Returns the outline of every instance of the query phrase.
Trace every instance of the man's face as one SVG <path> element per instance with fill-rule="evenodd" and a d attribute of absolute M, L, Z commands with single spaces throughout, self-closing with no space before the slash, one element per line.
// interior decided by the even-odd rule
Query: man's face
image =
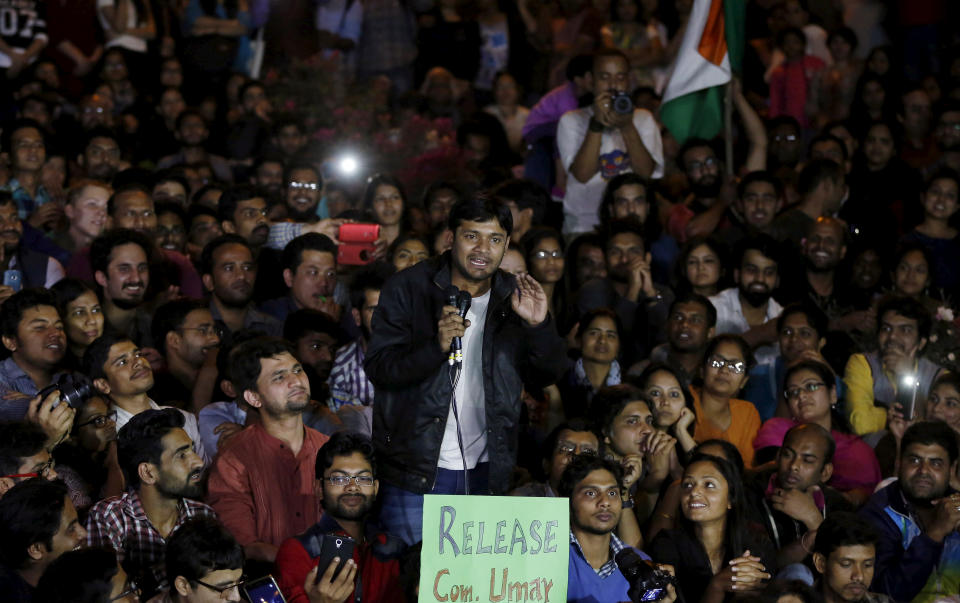
<path fill-rule="evenodd" d="M 259 86 L 249 86 L 244 92 L 241 101 L 244 111 L 251 114 L 257 107 L 260 104 L 267 99 L 266 93 L 265 89 Z"/>
<path fill-rule="evenodd" d="M 613 194 L 613 202 L 611 206 L 612 218 L 621 219 L 630 216 L 635 216 L 639 219 L 641 223 L 645 223 L 649 210 L 649 205 L 646 188 L 640 184 L 628 184 L 618 188 Z"/>
<path fill-rule="evenodd" d="M 87 536 L 87 532 L 78 517 L 76 509 L 69 496 L 66 495 L 59 528 L 52 538 L 50 547 L 46 548 L 47 552 L 42 562 L 46 565 L 58 558 L 63 554 L 78 548 L 83 544 Z"/>
<path fill-rule="evenodd" d="M 291 293 L 298 307 L 323 310 L 322 303 L 332 296 L 337 283 L 336 260 L 332 253 L 314 250 L 306 250 L 302 252 L 301 262 L 297 267 L 295 273 L 291 274 L 289 270 L 284 270 L 284 276 L 291 289 Z"/>
<path fill-rule="evenodd" d="M 152 198 L 157 203 L 164 201 L 169 201 L 183 206 L 187 206 L 188 196 L 188 192 L 182 183 L 176 180 L 166 180 L 160 182 L 155 185 L 152 191 Z"/>
<path fill-rule="evenodd" d="M 600 535 L 611 533 L 619 522 L 622 506 L 620 487 L 614 475 L 606 470 L 598 469 L 591 472 L 575 486 L 570 499 L 572 527 L 589 534 Z"/>
<path fill-rule="evenodd" d="M 670 347 L 680 352 L 694 352 L 703 349 L 712 332 L 712 328 L 708 326 L 708 318 L 706 309 L 700 304 L 695 302 L 684 302 L 676 304 L 668 317 L 667 332 L 667 337 Z"/>
<path fill-rule="evenodd" d="M 31 307 L 25 310 L 17 327 L 17 334 L 16 338 L 3 337 L 4 346 L 13 353 L 14 358 L 19 364 L 50 371 L 63 359 L 66 352 L 66 337 L 62 320 L 55 307 L 44 305 Z"/>
<path fill-rule="evenodd" d="M 220 236 L 223 232 L 220 224 L 216 217 L 205 214 L 197 214 L 193 219 L 190 225 L 189 234 L 189 242 L 201 249 L 205 247 L 207 243 Z"/>
<path fill-rule="evenodd" d="M 322 504 L 324 511 L 331 514 L 333 518 L 354 521 L 363 520 L 368 516 L 375 502 L 379 486 L 378 480 L 374 479 L 372 485 L 358 485 L 355 479 L 351 479 L 345 486 L 332 485 L 328 478 L 345 477 L 362 477 L 375 478 L 371 464 L 362 453 L 355 451 L 348 455 L 334 456 L 331 466 L 324 470 L 322 488 Z"/>
<path fill-rule="evenodd" d="M 257 392 L 246 391 L 244 395 L 249 403 L 274 417 L 282 417 L 300 413 L 308 406 L 310 398 L 310 386 L 308 378 L 300 362 L 288 353 L 284 352 L 277 356 L 260 359 L 260 373 L 257 380 Z"/>
<path fill-rule="evenodd" d="M 107 219 L 107 207 L 109 196 L 109 190 L 99 186 L 86 186 L 80 195 L 74 202 L 66 204 L 64 211 L 70 223 L 70 228 L 86 236 L 95 238 L 101 234 L 105 228 Z"/>
<path fill-rule="evenodd" d="M 806 492 L 814 486 L 826 482 L 832 473 L 832 465 L 825 462 L 827 443 L 816 430 L 808 428 L 793 432 L 786 438 L 777 455 L 777 479 L 780 487 L 786 489 L 793 489 Z"/>
<path fill-rule="evenodd" d="M 175 213 L 169 212 L 158 215 L 158 224 L 155 230 L 155 241 L 161 248 L 182 253 L 184 250 L 186 242 L 186 228 L 180 216 Z"/>
<path fill-rule="evenodd" d="M 147 193 L 137 190 L 132 190 L 119 193 L 115 197 L 113 217 L 114 227 L 132 229 L 152 237 L 157 226 L 157 218 L 153 201 Z"/>
<path fill-rule="evenodd" d="M 655 430 L 653 417 L 646 402 L 642 400 L 630 401 L 615 418 L 610 426 L 609 433 L 606 437 L 607 442 L 616 453 L 622 456 L 633 454 L 641 454 L 646 441 Z"/>
<path fill-rule="evenodd" d="M 154 384 L 153 372 L 149 362 L 142 354 L 139 348 L 132 341 L 122 341 L 112 345 L 108 353 L 107 359 L 103 367 L 106 378 L 95 380 L 95 384 L 101 392 L 107 395 L 135 395 L 146 393 Z"/>
<path fill-rule="evenodd" d="M 286 191 L 286 203 L 290 216 L 295 220 L 304 221 L 316 217 L 316 210 L 320 197 L 320 182 L 316 173 L 311 169 L 296 169 L 291 172 Z"/>
<path fill-rule="evenodd" d="M 590 245 L 582 245 L 579 249 L 577 255 L 575 268 L 578 283 L 582 284 L 595 278 L 604 278 L 607 276 L 606 261 L 603 249 Z"/>
<path fill-rule="evenodd" d="M 180 600 L 189 603 L 217 603 L 221 601 L 227 601 L 238 602 L 243 601 L 238 584 L 243 576 L 243 567 L 235 569 L 222 569 L 210 572 L 200 578 L 195 586 L 184 580 L 182 591 L 179 584 L 175 585 L 180 596 Z M 219 589 L 226 589 L 221 596 L 219 591 L 204 585 L 216 586 Z"/>
<path fill-rule="evenodd" d="M 722 183 L 719 163 L 713 149 L 707 146 L 698 146 L 687 150 L 684 157 L 685 172 L 691 189 L 696 196 L 702 198 L 714 198 L 719 194 Z"/>
<path fill-rule="evenodd" d="M 97 137 L 92 139 L 83 152 L 83 163 L 88 177 L 108 182 L 112 179 L 118 170 L 120 158 L 120 149 L 115 140 L 108 137 Z"/>
<path fill-rule="evenodd" d="M 925 136 L 930 127 L 931 113 L 931 102 L 929 97 L 925 91 L 918 89 L 910 92 L 903 97 L 903 123 L 904 129 L 908 135 L 915 136 Z"/>
<path fill-rule="evenodd" d="M 202 118 L 196 115 L 187 115 L 181 122 L 178 132 L 178 137 L 184 146 L 193 147 L 201 146 L 206 142 L 208 135 L 208 130 Z"/>
<path fill-rule="evenodd" d="M 99 126 L 110 127 L 113 123 L 113 103 L 112 99 L 102 94 L 95 94 L 84 98 L 81 102 L 80 115 L 80 123 L 83 130 L 89 131 Z"/>
<path fill-rule="evenodd" d="M 482 282 L 492 277 L 498 268 L 509 242 L 509 236 L 495 218 L 484 222 L 465 220 L 455 230 L 451 255 L 454 269 L 467 281 Z"/>
<path fill-rule="evenodd" d="M 253 287 L 256 279 L 257 267 L 251 252 L 247 247 L 237 244 L 226 244 L 217 248 L 213 254 L 213 267 L 212 274 L 203 276 L 204 284 L 220 302 L 229 307 L 238 308 L 244 308 L 248 305 L 253 294 Z"/>
<path fill-rule="evenodd" d="M 174 347 L 168 342 L 168 353 L 174 353 L 192 367 L 198 369 L 202 366 L 208 354 L 216 354 L 220 343 L 220 338 L 215 327 L 212 315 L 208 308 L 194 310 L 187 314 L 180 328 L 176 329 Z"/>
<path fill-rule="evenodd" d="M 606 261 L 608 275 L 614 280 L 620 282 L 628 282 L 631 262 L 643 258 L 645 254 L 644 243 L 641 237 L 634 233 L 627 232 L 617 234 L 610 238 L 606 248 Z"/>
<path fill-rule="evenodd" d="M 289 124 L 280 129 L 276 137 L 278 146 L 283 154 L 288 157 L 295 155 L 305 144 L 306 138 L 296 125 Z"/>
<path fill-rule="evenodd" d="M 863 148 L 865 157 L 869 167 L 876 169 L 886 166 L 896 153 L 896 148 L 892 133 L 886 125 L 881 123 L 873 126 L 869 129 L 864 139 L 864 144 Z"/>
<path fill-rule="evenodd" d="M 902 452 L 899 474 L 899 481 L 906 496 L 914 502 L 923 502 L 927 503 L 944 496 L 948 488 L 952 468 L 948 451 L 938 444 L 925 444 L 913 443 Z"/>
<path fill-rule="evenodd" d="M 11 161 L 14 169 L 26 172 L 39 172 L 46 159 L 44 139 L 41 134 L 35 127 L 23 127 L 13 132 L 11 139 Z"/>
<path fill-rule="evenodd" d="M 449 215 L 451 209 L 456 202 L 457 198 L 453 190 L 441 189 L 433 193 L 430 200 L 428 208 L 428 218 L 431 228 L 435 228 L 447 222 Z"/>
<path fill-rule="evenodd" d="M 604 57 L 594 62 L 593 70 L 593 90 L 596 95 L 604 92 L 613 91 L 621 92 L 627 90 L 628 86 L 629 65 L 623 58 L 615 56 Z"/>
<path fill-rule="evenodd" d="M 825 558 L 821 553 L 814 554 L 814 562 L 818 570 L 823 576 L 823 588 L 833 594 L 832 599 L 853 603 L 864 601 L 873 578 L 876 559 L 876 553 L 874 544 L 866 545 L 851 545 L 839 546 Z"/>
<path fill-rule="evenodd" d="M 755 181 L 746 186 L 743 196 L 740 200 L 741 209 L 745 222 L 756 229 L 763 230 L 770 226 L 781 206 L 781 200 L 777 195 L 775 187 L 772 183 L 763 181 Z"/>
<path fill-rule="evenodd" d="M 945 111 L 939 118 L 935 132 L 935 137 L 940 148 L 944 150 L 954 146 L 960 143 L 960 111 Z"/>
<path fill-rule="evenodd" d="M 8 256 L 17 250 L 22 236 L 23 228 L 22 224 L 19 218 L 18 211 L 16 204 L 11 202 L 0 205 L 0 240 Z"/>
<path fill-rule="evenodd" d="M 335 337 L 328 333 L 310 331 L 296 341 L 297 351 L 297 356 L 303 364 L 313 368 L 316 374 L 322 381 L 326 381 L 330 374 L 335 356 L 338 348 L 338 343 Z"/>
<path fill-rule="evenodd" d="M 158 491 L 169 499 L 178 499 L 183 498 L 200 499 L 203 495 L 201 482 L 203 474 L 203 460 L 195 453 L 192 440 L 182 428 L 174 428 L 161 438 L 163 450 L 161 454 L 158 470 L 159 475 L 155 485 Z"/>
<path fill-rule="evenodd" d="M 778 268 L 775 261 L 765 256 L 758 250 L 749 249 L 745 252 L 739 269 L 735 271 L 735 279 L 739 286 L 739 292 L 748 303 L 754 307 L 760 307 L 767 303 L 778 283 Z"/>
<path fill-rule="evenodd" d="M 268 191 L 272 194 L 279 193 L 283 185 L 283 164 L 275 161 L 265 161 L 256 169 L 254 180 L 254 184 Z"/>
<path fill-rule="evenodd" d="M 790 124 L 780 124 L 773 129 L 769 134 L 769 152 L 779 165 L 794 166 L 800 161 L 803 153 L 803 146 L 800 138 L 800 134 L 794 126 Z"/>
<path fill-rule="evenodd" d="M 842 226 L 838 223 L 829 221 L 818 221 L 808 233 L 802 245 L 806 266 L 811 271 L 821 273 L 834 271 L 846 255 L 846 247 L 844 243 Z"/>
<path fill-rule="evenodd" d="M 174 122 L 179 115 L 187 107 L 182 95 L 177 89 L 168 89 L 161 95 L 158 111 L 165 121 Z"/>
<path fill-rule="evenodd" d="M 891 352 L 896 352 L 913 358 L 926 343 L 926 339 L 921 337 L 919 332 L 918 321 L 901 315 L 892 310 L 887 312 L 881 317 L 880 326 L 877 336 L 878 343 L 881 355 Z"/>
<path fill-rule="evenodd" d="M 58 475 L 54 467 L 54 461 L 52 455 L 46 448 L 42 448 L 38 453 L 29 457 L 24 457 L 20 459 L 20 465 L 14 473 L 22 475 L 30 474 L 34 474 L 47 480 L 52 481 L 57 479 Z M 23 481 L 31 478 L 17 478 L 18 481 Z"/>
<path fill-rule="evenodd" d="M 258 246 L 264 244 L 269 236 L 269 223 L 267 219 L 267 204 L 265 199 L 260 196 L 255 198 L 239 201 L 234 212 L 232 223 L 224 223 L 224 230 L 228 232 L 234 232 L 247 240 L 251 245 Z"/>
<path fill-rule="evenodd" d="M 549 484 L 555 488 L 559 483 L 564 470 L 568 466 L 575 456 L 584 455 L 590 455 L 595 456 L 599 454 L 599 442 L 597 436 L 591 431 L 574 431 L 566 428 L 559 435 L 547 467 Z"/>
<path fill-rule="evenodd" d="M 106 274 L 99 272 L 95 273 L 96 280 L 104 289 L 104 295 L 120 308 L 129 309 L 137 307 L 143 300 L 149 281 L 149 268 L 146 254 L 140 245 L 133 243 L 130 243 L 113 248 Z"/>
<path fill-rule="evenodd" d="M 821 347 L 821 339 L 805 314 L 801 312 L 795 312 L 788 315 L 784 321 L 782 329 L 778 332 L 778 340 L 783 357 L 789 364 L 798 359 L 806 352 L 817 352 Z"/>
<path fill-rule="evenodd" d="M 364 290 L 364 306 L 360 309 L 361 321 L 361 327 L 368 338 L 372 330 L 372 318 L 379 302 L 380 294 L 380 290 L 370 289 Z"/>

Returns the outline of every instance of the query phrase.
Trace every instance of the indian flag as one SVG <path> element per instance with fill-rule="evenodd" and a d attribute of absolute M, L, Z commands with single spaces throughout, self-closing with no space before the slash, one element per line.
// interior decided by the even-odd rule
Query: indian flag
<path fill-rule="evenodd" d="M 664 92 L 660 113 L 661 121 L 681 144 L 689 137 L 710 139 L 718 135 L 723 127 L 723 87 L 730 81 L 732 72 L 740 72 L 745 40 L 745 0 L 694 0 L 686 31 Z"/>

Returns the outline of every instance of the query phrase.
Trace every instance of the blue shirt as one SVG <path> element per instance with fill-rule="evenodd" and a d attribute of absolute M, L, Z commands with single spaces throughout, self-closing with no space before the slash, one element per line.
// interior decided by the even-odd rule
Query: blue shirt
<path fill-rule="evenodd" d="M 32 197 L 28 191 L 20 185 L 16 178 L 11 178 L 6 185 L 0 189 L 11 193 L 13 198 L 17 205 L 18 209 L 18 215 L 21 220 L 25 220 L 40 206 L 50 201 L 50 197 L 48 193 L 41 184 L 37 185 L 36 197 Z"/>
<path fill-rule="evenodd" d="M 611 532 L 610 537 L 610 559 L 597 571 L 587 561 L 572 530 L 570 536 L 570 552 L 569 556 L 567 602 L 598 603 L 622 602 L 631 600 L 628 594 L 630 585 L 620 571 L 614 560 L 617 553 L 627 546 Z M 650 560 L 649 556 L 641 551 L 635 551 L 643 560 Z"/>
<path fill-rule="evenodd" d="M 31 399 L 38 393 L 39 389 L 34 383 L 31 377 L 24 372 L 14 360 L 12 356 L 0 363 L 0 420 L 18 421 L 24 419 L 28 411 Z M 53 376 L 53 383 L 58 380 L 62 373 L 58 373 Z"/>
<path fill-rule="evenodd" d="M 214 429 L 224 423 L 235 423 L 241 425 L 245 425 L 247 413 L 236 402 L 230 401 L 209 403 L 198 412 L 198 431 L 205 450 L 211 459 L 217 455 L 217 445 L 220 435 L 214 433 Z"/>

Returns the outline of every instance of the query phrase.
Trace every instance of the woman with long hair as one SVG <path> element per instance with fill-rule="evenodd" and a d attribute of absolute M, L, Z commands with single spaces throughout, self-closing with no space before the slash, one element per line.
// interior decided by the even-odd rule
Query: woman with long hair
<path fill-rule="evenodd" d="M 568 312 L 567 301 L 567 293 L 564 282 L 565 262 L 565 243 L 561 234 L 552 228 L 543 226 L 530 229 L 520 241 L 521 246 L 526 252 L 526 264 L 531 275 L 536 279 L 543 289 L 548 301 L 549 310 L 563 335 Z"/>
<path fill-rule="evenodd" d="M 402 185 L 398 179 L 388 174 L 377 174 L 369 178 L 364 194 L 362 208 L 371 215 L 374 221 L 380 225 L 381 238 L 385 240 L 388 245 L 393 243 L 406 228 L 404 228 L 405 212 L 408 205 L 407 198 Z"/>
<path fill-rule="evenodd" d="M 63 362 L 64 367 L 79 369 L 83 355 L 88 345 L 103 334 L 105 321 L 100 301 L 95 292 L 83 282 L 74 278 L 63 278 L 50 288 L 57 300 L 59 313 L 63 321 L 68 344 L 68 351 Z"/>
<path fill-rule="evenodd" d="M 693 407 L 693 398 L 683 383 L 683 379 L 676 369 L 665 363 L 655 363 L 648 366 L 638 378 L 637 383 L 650 403 L 652 408 L 656 427 L 676 438 L 678 447 L 678 458 L 683 459 L 697 446 L 693 438 L 693 428 L 696 418 Z"/>
<path fill-rule="evenodd" d="M 689 240 L 681 250 L 675 263 L 675 274 L 676 290 L 678 294 L 690 291 L 707 297 L 718 294 L 724 287 L 726 274 L 724 268 L 728 263 L 728 250 L 722 243 L 713 238 L 701 237 L 696 237 Z"/>
<path fill-rule="evenodd" d="M 586 313 L 581 319 L 577 335 L 581 356 L 557 383 L 561 396 L 567 418 L 584 416 L 595 393 L 603 387 L 621 384 L 621 367 L 618 359 L 621 349 L 622 327 L 616 313 L 607 308 L 600 308 Z"/>

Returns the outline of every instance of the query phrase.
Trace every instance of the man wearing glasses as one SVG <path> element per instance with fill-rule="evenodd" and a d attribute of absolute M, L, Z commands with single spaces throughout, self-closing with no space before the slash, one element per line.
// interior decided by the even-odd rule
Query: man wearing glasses
<path fill-rule="evenodd" d="M 54 468 L 54 461 L 47 447 L 47 435 L 39 425 L 25 421 L 0 422 L 0 497 L 16 484 L 31 478 L 40 477 L 49 480 L 57 479 L 58 475 Z"/>
<path fill-rule="evenodd" d="M 177 529 L 167 542 L 166 553 L 166 570 L 170 585 L 169 591 L 160 599 L 160 603 L 204 603 L 216 601 L 242 601 L 241 592 L 244 584 L 243 567 L 245 559 L 243 549 L 220 522 L 210 517 L 197 517 L 186 522 Z"/>
<path fill-rule="evenodd" d="M 220 342 L 220 332 L 207 305 L 201 301 L 182 298 L 159 306 L 154 313 L 151 329 L 157 349 L 165 358 L 165 369 L 154 373 L 154 385 L 149 394 L 152 399 L 162 404 L 191 409 L 196 412 L 211 401 L 217 376 L 215 358 Z"/>
<path fill-rule="evenodd" d="M 599 455 L 599 439 L 585 418 L 574 418 L 559 425 L 547 436 L 542 447 L 542 461 L 544 472 L 547 478 L 546 482 L 532 482 L 519 487 L 511 492 L 511 496 L 540 497 L 557 497 L 560 480 L 564 470 L 575 457 L 583 455 Z"/>
<path fill-rule="evenodd" d="M 379 489 L 373 445 L 368 437 L 356 433 L 338 432 L 317 453 L 315 472 L 321 488 L 324 514 L 320 521 L 305 532 L 284 541 L 277 554 L 276 565 L 280 588 L 289 602 L 354 600 L 353 592 L 356 587 L 365 603 L 396 601 L 399 590 L 399 557 L 404 548 L 403 542 L 378 530 L 368 520 Z M 353 554 L 334 578 L 337 562 L 325 567 L 317 567 L 323 539 L 350 537 L 356 542 Z"/>
<path fill-rule="evenodd" d="M 286 188 L 284 200 L 288 218 L 295 222 L 314 223 L 321 217 L 327 217 L 325 204 L 321 207 L 321 198 L 322 180 L 316 169 L 309 165 L 303 164 L 298 164 L 289 169 L 286 176 Z"/>

